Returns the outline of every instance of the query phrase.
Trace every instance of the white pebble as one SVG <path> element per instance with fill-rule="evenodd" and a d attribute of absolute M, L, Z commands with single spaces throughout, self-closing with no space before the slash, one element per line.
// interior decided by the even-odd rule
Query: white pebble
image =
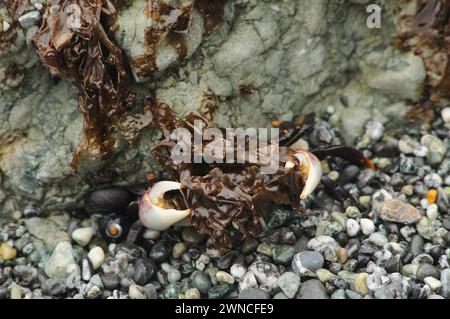
<path fill-rule="evenodd" d="M 258 284 L 255 275 L 252 271 L 248 271 L 242 278 L 242 279 L 239 283 L 239 289 L 242 290 L 249 288 L 254 288 L 258 287 Z"/>
<path fill-rule="evenodd" d="M 83 247 L 87 246 L 91 240 L 95 233 L 95 229 L 91 227 L 86 227 L 82 228 L 79 228 L 72 232 L 72 239 L 79 245 Z"/>
<path fill-rule="evenodd" d="M 234 278 L 241 279 L 244 275 L 246 271 L 246 268 L 243 266 L 239 264 L 233 264 L 230 269 L 230 273 Z"/>
<path fill-rule="evenodd" d="M 422 145 L 421 145 L 414 149 L 414 152 L 413 152 L 416 157 L 426 157 L 428 155 L 429 151 L 427 147 Z"/>
<path fill-rule="evenodd" d="M 201 297 L 201 295 L 198 289 L 196 288 L 191 288 L 187 290 L 186 289 L 185 295 L 185 299 L 191 299 L 189 300 L 196 299 L 200 299 Z"/>
<path fill-rule="evenodd" d="M 100 247 L 98 246 L 91 249 L 88 254 L 88 258 L 91 262 L 94 269 L 95 270 L 99 269 L 102 265 L 105 259 L 105 255 L 103 249 Z"/>
<path fill-rule="evenodd" d="M 353 219 L 347 219 L 346 223 L 346 227 L 347 233 L 350 237 L 355 237 L 359 233 L 360 227 L 357 221 Z"/>
<path fill-rule="evenodd" d="M 424 279 L 424 283 L 428 285 L 431 289 L 433 291 L 435 291 L 441 288 L 442 286 L 442 285 L 441 281 L 433 277 L 427 277 Z"/>
<path fill-rule="evenodd" d="M 130 299 L 147 299 L 146 297 L 144 288 L 141 286 L 133 284 L 134 285 L 130 285 L 128 294 L 129 292 Z"/>
<path fill-rule="evenodd" d="M 369 219 L 366 218 L 362 218 L 360 221 L 361 230 L 364 235 L 368 236 L 372 234 L 375 230 L 375 225 L 373 221 Z"/>
<path fill-rule="evenodd" d="M 449 122 L 450 124 L 450 107 L 445 107 L 447 108 L 442 109 L 441 114 L 443 121 L 448 124 Z"/>
<path fill-rule="evenodd" d="M 220 282 L 224 282 L 230 284 L 234 284 L 234 278 L 228 273 L 224 271 L 219 271 L 216 273 L 216 277 L 219 283 Z"/>
<path fill-rule="evenodd" d="M 160 236 L 160 231 L 152 230 L 149 229 L 145 230 L 143 234 L 143 238 L 151 240 L 155 240 L 159 238 Z"/>
<path fill-rule="evenodd" d="M 426 213 L 426 214 L 430 221 L 436 220 L 439 214 L 438 211 L 438 206 L 436 204 L 432 204 L 427 208 Z"/>

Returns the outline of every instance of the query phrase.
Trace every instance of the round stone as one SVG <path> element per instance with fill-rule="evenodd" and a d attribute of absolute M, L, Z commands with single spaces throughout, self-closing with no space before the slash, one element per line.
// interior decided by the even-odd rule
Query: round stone
<path fill-rule="evenodd" d="M 301 274 L 303 269 L 306 269 L 312 272 L 315 272 L 323 267 L 324 261 L 323 255 L 318 252 L 314 251 L 304 251 L 295 255 L 292 261 L 291 266 L 293 271 L 297 274 Z"/>
<path fill-rule="evenodd" d="M 428 285 L 432 291 L 436 291 L 440 289 L 442 286 L 441 281 L 433 277 L 427 277 L 425 278 L 424 279 L 424 283 Z"/>
<path fill-rule="evenodd" d="M 352 219 L 348 219 L 346 222 L 346 229 L 347 233 L 350 237 L 354 237 L 357 236 L 360 230 L 360 226 L 356 220 Z"/>
<path fill-rule="evenodd" d="M 151 260 L 143 258 L 139 258 L 136 262 L 134 266 L 135 271 L 134 272 L 133 278 L 136 283 L 140 285 L 146 285 L 156 272 L 157 268 L 157 266 L 155 262 Z"/>
<path fill-rule="evenodd" d="M 376 232 L 374 233 L 372 233 L 368 239 L 371 242 L 376 245 L 380 247 L 382 247 L 389 242 L 387 238 L 384 234 Z"/>
<path fill-rule="evenodd" d="M 98 246 L 93 248 L 89 251 L 89 252 L 87 256 L 91 263 L 94 270 L 95 270 L 99 269 L 102 265 L 105 259 L 105 254 L 102 248 Z"/>
<path fill-rule="evenodd" d="M 79 245 L 83 247 L 87 246 L 90 242 L 95 234 L 95 229 L 91 227 L 85 227 L 83 228 L 79 228 L 74 231 L 73 232 L 71 236 L 74 241 Z"/>
<path fill-rule="evenodd" d="M 198 289 L 201 293 L 206 294 L 207 294 L 212 285 L 210 278 L 210 277 L 203 272 L 199 271 L 198 271 L 193 274 L 192 279 L 192 285 L 193 287 Z"/>
<path fill-rule="evenodd" d="M 360 220 L 361 231 L 364 235 L 368 236 L 375 232 L 375 226 L 374 222 L 371 219 L 363 218 L 361 219 Z"/>
<path fill-rule="evenodd" d="M 311 279 L 302 283 L 296 297 L 298 299 L 329 299 L 325 286 L 318 280 L 316 279 Z"/>
<path fill-rule="evenodd" d="M 128 293 L 130 297 L 130 299 L 147 299 L 145 292 L 144 287 L 138 285 L 132 284 L 129 288 Z"/>
<path fill-rule="evenodd" d="M 359 273 L 355 275 L 354 282 L 354 291 L 363 296 L 367 294 L 368 292 L 367 280 L 368 274 L 366 273 Z"/>
<path fill-rule="evenodd" d="M 207 237 L 203 234 L 200 234 L 195 228 L 191 227 L 184 227 L 182 231 L 182 239 L 189 244 L 197 245 L 198 244 L 202 243 L 206 238 Z"/>
<path fill-rule="evenodd" d="M 169 259 L 170 253 L 171 253 L 170 248 L 167 242 L 163 240 L 160 240 L 152 247 L 149 254 L 149 258 L 153 259 L 155 262 L 160 263 L 164 262 L 168 257 Z"/>
<path fill-rule="evenodd" d="M 227 283 L 220 283 L 220 284 L 209 289 L 208 294 L 208 298 L 211 299 L 219 299 L 227 297 L 233 290 L 233 285 L 231 285 Z"/>
<path fill-rule="evenodd" d="M 416 276 L 418 280 L 423 281 L 427 277 L 432 277 L 438 279 L 440 275 L 440 273 L 438 269 L 432 265 L 427 263 L 423 263 L 419 265 Z"/>

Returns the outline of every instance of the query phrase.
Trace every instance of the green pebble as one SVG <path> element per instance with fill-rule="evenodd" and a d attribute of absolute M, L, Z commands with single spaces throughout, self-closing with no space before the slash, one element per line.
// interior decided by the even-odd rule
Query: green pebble
<path fill-rule="evenodd" d="M 234 286 L 230 284 L 226 283 L 222 283 L 209 289 L 208 294 L 208 298 L 213 299 L 219 299 L 224 298 L 230 294 L 233 290 Z"/>
<path fill-rule="evenodd" d="M 167 299 L 178 299 L 181 294 L 182 294 L 183 290 L 183 286 L 181 283 L 177 282 L 178 283 L 171 283 L 168 285 L 166 287 L 164 291 L 164 298 Z"/>
<path fill-rule="evenodd" d="M 296 253 L 296 250 L 291 246 L 285 245 L 281 245 L 276 247 L 273 249 L 273 259 L 276 264 L 283 265 L 289 265 L 293 258 Z"/>
<path fill-rule="evenodd" d="M 193 287 L 198 289 L 201 293 L 206 294 L 207 294 L 210 289 L 212 285 L 211 281 L 209 277 L 209 276 L 202 272 L 198 271 L 199 272 L 194 273 L 192 279 L 192 285 Z"/>
<path fill-rule="evenodd" d="M 267 226 L 272 229 L 281 227 L 282 226 L 288 221 L 291 215 L 291 211 L 287 210 L 283 208 L 275 208 L 269 213 L 267 219 L 266 217 Z"/>

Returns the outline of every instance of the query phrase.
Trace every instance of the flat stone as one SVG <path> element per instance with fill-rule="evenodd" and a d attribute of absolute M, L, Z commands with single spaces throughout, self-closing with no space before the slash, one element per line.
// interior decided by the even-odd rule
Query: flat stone
<path fill-rule="evenodd" d="M 422 217 L 421 212 L 413 206 L 400 200 L 396 199 L 392 199 L 386 201 L 379 205 L 377 212 L 381 219 L 385 221 L 394 222 L 405 224 L 412 224 L 418 222 Z"/>
<path fill-rule="evenodd" d="M 281 290 L 290 298 L 294 298 L 300 286 L 300 277 L 297 275 L 291 272 L 287 272 L 285 273 L 284 273 L 278 278 L 277 283 Z"/>

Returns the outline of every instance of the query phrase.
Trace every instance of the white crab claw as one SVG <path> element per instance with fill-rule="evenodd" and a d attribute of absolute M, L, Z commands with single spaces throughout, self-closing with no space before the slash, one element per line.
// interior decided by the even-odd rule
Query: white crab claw
<path fill-rule="evenodd" d="M 294 156 L 298 160 L 298 164 L 294 161 L 287 161 L 285 165 L 286 168 L 291 169 L 298 165 L 303 178 L 305 182 L 302 192 L 299 199 L 303 200 L 315 190 L 319 184 L 322 176 L 321 164 L 319 160 L 316 156 L 309 152 L 304 150 L 297 150 Z"/>
<path fill-rule="evenodd" d="M 164 194 L 169 191 L 178 190 L 182 190 L 182 186 L 179 182 L 163 181 L 157 183 L 146 192 L 141 198 L 139 206 L 139 216 L 140 220 L 145 227 L 154 230 L 162 231 L 167 229 L 171 226 L 181 221 L 190 215 L 191 211 L 190 209 L 182 210 L 177 210 L 172 208 L 168 208 L 164 198 Z"/>

